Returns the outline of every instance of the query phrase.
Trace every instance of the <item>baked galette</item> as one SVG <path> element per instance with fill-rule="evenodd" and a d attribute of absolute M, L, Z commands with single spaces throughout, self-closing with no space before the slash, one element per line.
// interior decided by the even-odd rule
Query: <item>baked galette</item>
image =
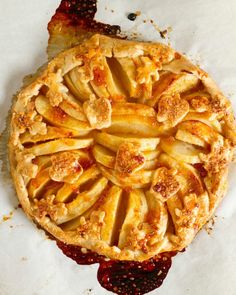
<path fill-rule="evenodd" d="M 57 55 L 38 78 L 20 92 L 12 109 L 12 114 L 9 147 L 11 171 L 19 199 L 27 215 L 53 236 L 68 244 L 76 245 L 89 249 L 113 259 L 142 261 L 162 252 L 179 251 L 189 245 L 197 233 L 211 217 L 226 191 L 228 167 L 232 160 L 236 142 L 236 133 L 231 105 L 205 71 L 193 65 L 183 56 L 169 47 L 162 44 L 134 42 L 112 38 L 101 35 L 95 35 L 82 43 Z"/>

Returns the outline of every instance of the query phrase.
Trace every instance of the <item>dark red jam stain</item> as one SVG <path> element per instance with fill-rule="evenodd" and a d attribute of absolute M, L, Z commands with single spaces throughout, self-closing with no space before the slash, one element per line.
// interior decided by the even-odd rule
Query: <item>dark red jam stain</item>
<path fill-rule="evenodd" d="M 104 257 L 95 253 L 91 251 L 87 250 L 87 253 L 84 253 L 80 250 L 83 248 L 76 246 L 72 245 L 68 245 L 60 241 L 57 241 L 57 245 L 62 251 L 66 256 L 74 260 L 77 264 L 84 265 L 90 265 L 95 263 L 99 263 L 104 260 Z"/>
<path fill-rule="evenodd" d="M 161 286 L 172 264 L 171 257 L 176 254 L 169 254 L 165 253 L 155 258 L 150 259 L 142 262 L 128 261 L 114 261 L 102 262 L 99 267 L 97 276 L 99 282 L 102 286 L 108 290 L 118 294 L 127 295 L 141 295 L 149 292 Z"/>
<path fill-rule="evenodd" d="M 205 178 L 207 175 L 208 174 L 206 169 L 204 167 L 202 163 L 195 163 L 197 164 L 193 164 L 193 166 L 199 173 L 202 178 Z"/>
<path fill-rule="evenodd" d="M 97 275 L 97 279 L 102 287 L 117 294 L 128 295 L 140 295 L 145 294 L 161 286 L 171 266 L 172 262 L 171 258 L 177 254 L 176 252 L 163 253 L 153 258 L 142 262 L 130 261 L 118 261 L 112 260 L 106 261 L 105 257 L 88 250 L 84 252 L 81 247 L 70 245 L 57 241 L 57 245 L 65 255 L 74 260 L 77 264 L 87 265 L 99 263 L 99 267 Z"/>
<path fill-rule="evenodd" d="M 116 25 L 110 25 L 95 21 L 94 18 L 97 11 L 97 0 L 62 0 L 60 5 L 56 12 L 54 18 L 59 18 L 66 19 L 69 25 L 78 27 L 87 31 L 99 33 L 107 35 L 116 35 L 120 33 L 120 26 Z"/>

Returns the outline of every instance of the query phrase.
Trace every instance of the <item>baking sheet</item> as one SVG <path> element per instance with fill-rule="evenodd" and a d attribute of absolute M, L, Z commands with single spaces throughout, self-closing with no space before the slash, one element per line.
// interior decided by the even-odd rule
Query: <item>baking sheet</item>
<path fill-rule="evenodd" d="M 150 0 L 146 1 L 140 0 L 100 0 L 98 4 L 98 11 L 96 18 L 102 21 L 121 25 L 122 29 L 132 36 L 144 40 L 168 42 L 177 50 L 183 52 L 194 61 L 199 64 L 213 77 L 224 92 L 231 100 L 236 111 L 236 35 L 235 31 L 236 21 L 236 1 L 206 0 L 197 0 L 193 1 L 185 0 Z M 0 175 L 0 295 L 89 295 L 111 294 L 101 287 L 96 279 L 96 265 L 90 266 L 79 266 L 71 260 L 66 258 L 55 245 L 53 241 L 48 240 L 43 232 L 37 229 L 25 216 L 21 209 L 17 209 L 18 202 L 4 163 L 1 163 L 3 170 Z M 236 295 L 236 253 L 235 249 L 236 241 L 236 165 L 230 169 L 229 184 L 229 192 L 216 213 L 214 229 L 208 234 L 206 230 L 202 231 L 184 253 L 180 253 L 173 260 L 173 265 L 162 287 L 149 294 L 170 295 L 196 295 L 200 294 L 213 295 Z M 46 61 L 46 48 L 48 35 L 46 29 L 48 21 L 53 14 L 60 1 L 56 0 L 0 0 L 0 37 L 1 59 L 0 82 L 1 86 L 0 97 L 0 131 L 4 130 L 7 113 L 11 103 L 12 96 L 19 88 L 25 75 L 32 73 L 42 64 Z M 127 19 L 127 13 L 140 10 L 141 14 L 134 23 Z M 157 26 L 162 30 L 172 27 L 165 41 L 160 37 Z M 4 146 L 2 153 L 7 154 Z"/>

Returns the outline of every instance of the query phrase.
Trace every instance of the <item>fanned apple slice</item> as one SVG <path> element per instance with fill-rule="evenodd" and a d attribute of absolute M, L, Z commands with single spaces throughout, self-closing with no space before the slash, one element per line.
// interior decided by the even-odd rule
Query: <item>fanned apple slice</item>
<path fill-rule="evenodd" d="M 182 194 L 182 196 L 189 194 L 190 194 L 193 192 L 198 196 L 202 194 L 204 191 L 203 183 L 202 182 L 198 172 L 197 171 L 194 167 L 186 163 L 181 163 L 179 167 L 179 177 L 177 177 L 178 180 L 181 185 L 181 187 L 180 191 Z"/>
<path fill-rule="evenodd" d="M 38 157 L 37 156 L 34 160 L 33 158 L 33 163 L 38 166 L 38 172 L 51 165 L 51 160 L 50 156 L 42 156 Z"/>
<path fill-rule="evenodd" d="M 107 168 L 103 166 L 99 163 L 98 166 L 104 176 L 112 182 L 117 185 L 123 187 L 127 187 L 136 189 L 145 187 L 151 182 L 153 174 L 156 170 L 141 170 L 131 175 L 124 175 L 117 172 L 112 169 Z"/>
<path fill-rule="evenodd" d="M 168 223 L 168 212 L 166 206 L 164 206 L 162 202 L 153 196 L 150 192 L 146 192 L 146 198 L 148 206 L 149 211 L 146 218 L 146 222 L 149 224 L 151 230 L 154 231 L 154 235 L 152 237 L 149 242 L 149 245 L 153 245 L 158 242 L 162 240 L 166 232 Z M 158 227 L 156 226 L 158 223 Z"/>
<path fill-rule="evenodd" d="M 114 227 L 116 220 L 118 213 L 119 215 L 118 208 L 119 204 L 121 200 L 122 189 L 117 186 L 114 185 L 109 191 L 106 197 L 104 204 L 102 204 L 99 208 L 99 210 L 106 212 L 103 225 L 101 231 L 101 239 L 105 241 L 109 244 L 113 244 L 113 240 L 114 238 L 113 236 L 115 228 Z"/>
<path fill-rule="evenodd" d="M 70 95 L 65 101 L 65 99 L 60 103 L 59 107 L 66 113 L 70 116 L 80 121 L 87 121 L 87 119 L 84 113 L 82 106 Z"/>
<path fill-rule="evenodd" d="M 107 72 L 107 89 L 113 101 L 122 101 L 126 99 L 126 93 L 121 84 L 119 80 L 113 72 L 113 69 L 109 66 L 109 62 L 110 58 L 106 58 L 106 59 L 104 62 L 104 67 Z"/>
<path fill-rule="evenodd" d="M 43 193 L 43 198 L 45 199 L 49 197 L 50 198 L 51 196 L 56 194 L 59 189 L 60 189 L 63 184 L 60 182 L 50 181 L 47 185 L 44 192 Z"/>
<path fill-rule="evenodd" d="M 159 163 L 159 160 L 157 159 L 152 159 L 154 160 L 145 161 L 144 166 L 143 164 L 143 169 L 146 170 L 153 170 L 157 168 Z"/>
<path fill-rule="evenodd" d="M 116 74 L 116 76 L 120 78 L 122 82 L 129 94 L 131 98 L 133 97 L 137 97 L 138 92 L 137 90 L 138 86 L 136 80 L 136 67 L 132 59 L 124 57 L 115 59 L 110 59 L 110 65 L 113 70 Z"/>
<path fill-rule="evenodd" d="M 35 103 L 36 109 L 38 112 L 40 114 L 48 121 L 52 124 L 59 127 L 64 127 L 70 129 L 77 130 L 75 131 L 80 131 L 81 134 L 85 134 L 89 132 L 91 129 L 90 125 L 86 122 L 77 120 L 74 118 L 65 113 L 60 107 L 52 107 L 49 102 L 47 98 L 41 95 L 40 95 L 36 98 Z"/>
<path fill-rule="evenodd" d="M 114 168 L 115 162 L 115 155 L 112 154 L 109 150 L 105 148 L 100 145 L 95 145 L 93 148 L 93 154 L 96 161 L 101 164 L 105 166 L 106 167 L 110 168 Z"/>
<path fill-rule="evenodd" d="M 77 68 L 72 69 L 68 74 L 64 76 L 66 83 L 69 89 L 76 98 L 81 101 L 85 101 L 85 100 L 89 99 L 90 95 L 94 94 L 94 93 L 91 87 L 88 82 L 89 81 L 85 81 L 82 71 L 79 70 L 79 67 L 75 67 Z"/>
<path fill-rule="evenodd" d="M 148 209 L 146 198 L 144 193 L 140 190 L 132 190 L 129 194 L 128 200 L 128 204 L 125 219 L 121 229 L 119 239 L 118 246 L 121 250 L 125 247 L 129 247 L 129 245 L 128 241 L 135 238 L 132 229 L 138 229 L 138 226 L 144 222 Z"/>
<path fill-rule="evenodd" d="M 94 166 L 84 171 L 84 172 L 76 182 L 77 183 L 71 184 L 65 183 L 58 191 L 56 195 L 55 202 L 57 203 L 62 202 L 66 202 L 72 193 L 79 192 L 80 186 L 92 180 L 97 178 L 99 176 L 100 172 L 96 166 Z"/>
<path fill-rule="evenodd" d="M 220 136 L 216 131 L 207 125 L 201 122 L 197 121 L 187 121 L 180 123 L 178 126 L 178 130 L 176 136 L 177 139 L 193 144 L 199 145 L 206 148 L 206 144 L 211 144 L 214 142 L 219 140 Z"/>
<path fill-rule="evenodd" d="M 62 139 L 58 139 L 48 142 L 36 145 L 30 148 L 26 149 L 25 150 L 26 153 L 31 153 L 37 156 L 45 155 L 63 151 L 67 151 L 76 149 L 80 149 L 88 147 L 93 143 L 93 139 L 76 139 L 64 138 Z"/>
<path fill-rule="evenodd" d="M 168 137 L 170 138 L 163 138 L 161 141 L 161 147 L 165 152 L 171 156 L 180 160 L 181 161 L 193 164 L 195 163 L 199 163 L 200 161 L 199 154 L 202 153 L 202 150 L 196 148 L 192 145 L 178 140 L 173 137 Z"/>
<path fill-rule="evenodd" d="M 90 83 L 91 87 L 96 95 L 100 98 L 109 98 L 110 95 L 107 89 L 107 72 L 104 68 L 96 67 L 93 70 L 93 80 L 90 81 Z M 103 62 L 104 60 L 106 58 L 103 58 Z"/>
<path fill-rule="evenodd" d="M 93 206 L 100 196 L 100 195 L 105 188 L 106 188 L 108 181 L 105 177 L 102 177 L 96 181 L 89 190 L 79 194 L 78 195 L 73 201 L 65 205 L 68 211 L 66 215 L 58 216 L 58 219 L 56 220 L 57 224 L 65 223 L 66 222 L 76 217 L 81 215 L 92 206 Z"/>
<path fill-rule="evenodd" d="M 129 142 L 137 144 L 139 147 L 140 151 L 148 151 L 155 150 L 161 139 L 153 137 L 149 138 L 144 138 L 126 137 L 122 135 L 120 136 L 113 135 L 103 132 L 100 133 L 96 133 L 94 136 L 96 142 L 102 145 L 115 152 L 116 152 L 121 144 L 125 142 Z"/>
<path fill-rule="evenodd" d="M 153 160 L 157 158 L 159 155 L 161 151 L 160 146 L 157 146 L 155 150 L 148 151 L 144 151 L 143 153 L 146 160 L 147 161 Z"/>
<path fill-rule="evenodd" d="M 219 121 L 215 118 L 215 114 L 213 114 L 209 112 L 201 112 L 203 113 L 197 112 L 189 112 L 183 120 L 184 121 L 192 120 L 199 121 L 209 126 L 209 127 L 213 127 L 217 132 L 222 133 L 222 127 Z"/>
<path fill-rule="evenodd" d="M 150 100 L 150 103 L 152 106 L 155 105 L 159 98 L 163 95 L 171 95 L 175 93 L 179 93 L 180 94 L 185 92 L 197 86 L 199 82 L 199 80 L 195 75 L 186 73 L 178 74 L 168 72 L 165 74 L 163 74 L 153 87 L 153 100 Z"/>
<path fill-rule="evenodd" d="M 105 98 L 111 97 L 112 100 L 116 101 L 125 100 L 126 95 L 122 88 L 115 78 L 112 74 L 111 70 L 108 65 L 107 61 L 105 57 L 103 57 L 101 61 L 102 63 L 102 68 L 96 67 L 93 69 L 93 73 L 94 79 L 90 82 L 92 87 L 94 91 L 97 95 L 99 97 L 107 97 Z"/>
<path fill-rule="evenodd" d="M 105 212 L 105 216 L 104 217 L 103 222 L 100 228 L 100 235 L 102 240 L 106 242 L 110 245 L 112 245 L 114 237 L 113 238 L 115 228 L 114 227 L 116 222 L 116 218 L 117 218 L 119 204 L 121 200 L 122 189 L 114 185 L 108 190 L 108 192 L 102 197 L 102 201 L 101 203 L 100 198 L 91 209 L 90 215 L 93 212 Z M 75 230 L 77 228 L 81 225 L 81 216 L 80 216 L 62 225 L 63 230 L 67 231 L 71 230 Z M 86 212 L 83 216 L 87 217 L 87 213 Z"/>
<path fill-rule="evenodd" d="M 106 132 L 117 133 L 125 133 L 136 134 L 142 136 L 156 136 L 160 135 L 160 131 L 159 128 L 160 124 L 157 122 L 156 117 L 146 117 L 135 115 L 113 115 L 112 118 L 112 122 L 110 127 L 106 129 L 108 131 Z"/>
<path fill-rule="evenodd" d="M 135 115 L 149 117 L 155 117 L 156 115 L 156 114 L 155 110 L 151 107 L 143 104 L 125 103 L 113 103 L 112 106 L 112 113 L 114 116 L 125 115 Z"/>
<path fill-rule="evenodd" d="M 47 133 L 44 135 L 39 134 L 33 135 L 32 135 L 28 132 L 22 134 L 20 138 L 22 144 L 29 143 L 34 143 L 46 141 L 55 139 L 64 138 L 68 138 L 77 137 L 81 136 L 81 132 L 75 130 L 59 127 L 47 126 Z"/>
<path fill-rule="evenodd" d="M 194 135 L 190 132 L 185 130 L 186 129 L 178 128 L 178 130 L 175 136 L 175 138 L 181 141 L 191 144 L 197 145 L 202 147 L 206 147 L 206 142 L 200 138 Z"/>
<path fill-rule="evenodd" d="M 40 193 L 45 186 L 46 185 L 50 182 L 49 171 L 49 167 L 47 167 L 39 172 L 36 177 L 29 182 L 28 189 L 28 193 L 30 198 L 36 198 Z"/>

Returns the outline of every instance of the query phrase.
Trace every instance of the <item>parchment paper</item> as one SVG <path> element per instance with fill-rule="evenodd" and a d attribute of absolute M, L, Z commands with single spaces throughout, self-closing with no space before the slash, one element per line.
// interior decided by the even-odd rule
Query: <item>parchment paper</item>
<path fill-rule="evenodd" d="M 236 111 L 236 0 L 145 0 L 99 0 L 97 19 L 113 24 L 120 24 L 123 30 L 128 31 L 131 36 L 146 40 L 170 42 L 175 49 L 184 53 L 202 66 L 216 81 L 225 94 L 231 99 Z M 15 193 L 3 162 L 0 178 L 0 295 L 95 295 L 112 294 L 101 288 L 96 279 L 96 266 L 79 266 L 74 262 L 64 256 L 52 241 L 48 240 L 43 232 L 37 229 L 35 225 L 28 221 L 21 209 L 14 209 L 18 203 Z M 213 231 L 209 234 L 203 230 L 185 252 L 178 255 L 173 260 L 173 265 L 162 287 L 149 294 L 170 295 L 236 295 L 236 165 L 230 169 L 229 184 L 229 191 L 217 212 L 217 216 Z M 49 20 L 59 3 L 59 0 L 0 0 L 0 84 L 0 131 L 4 130 L 7 113 L 11 103 L 12 96 L 19 88 L 24 76 L 33 72 L 47 60 L 45 51 L 48 37 L 46 27 Z M 152 19 L 161 30 L 172 27 L 172 32 L 168 33 L 168 40 L 163 40 L 154 25 L 148 21 Z M 140 15 L 135 22 L 130 22 L 126 16 L 128 12 L 141 11 Z M 6 158 L 6 149 L 4 145 L 1 152 Z M 6 221 L 2 221 L 3 216 L 11 218 Z"/>

